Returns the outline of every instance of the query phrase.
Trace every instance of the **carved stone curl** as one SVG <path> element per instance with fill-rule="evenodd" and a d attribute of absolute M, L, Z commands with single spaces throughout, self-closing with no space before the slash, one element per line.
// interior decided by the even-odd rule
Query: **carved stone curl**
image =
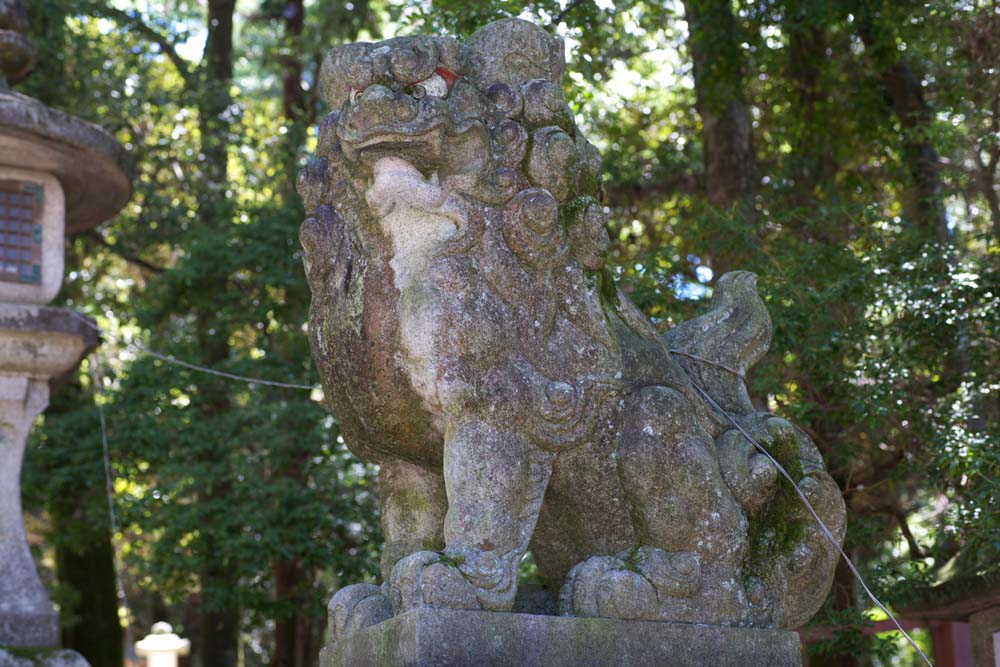
<path fill-rule="evenodd" d="M 325 391 L 349 446 L 360 458 L 380 463 L 386 548 L 382 563 L 383 585 L 346 588 L 331 601 L 332 626 L 337 636 L 419 606 L 509 610 L 516 604 L 518 564 L 529 549 L 563 614 L 760 627 L 796 627 L 814 614 L 829 588 L 836 556 L 770 463 L 697 392 L 700 386 L 795 475 L 836 537 L 844 536 L 844 504 L 808 436 L 783 420 L 753 409 L 742 377 L 767 349 L 772 326 L 749 273 L 722 276 L 707 314 L 660 336 L 615 285 L 604 264 L 609 241 L 600 193 L 600 156 L 579 131 L 562 96 L 563 44 L 529 22 L 505 19 L 486 26 L 463 44 L 444 37 L 413 37 L 334 48 L 324 63 L 320 84 L 333 113 L 321 124 L 317 156 L 300 175 L 300 190 L 309 211 L 301 233 L 312 294 L 310 337 Z"/>

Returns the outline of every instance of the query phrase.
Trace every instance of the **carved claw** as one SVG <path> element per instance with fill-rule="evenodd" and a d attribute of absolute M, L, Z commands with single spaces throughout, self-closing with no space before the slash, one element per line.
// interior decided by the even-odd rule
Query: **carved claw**
<path fill-rule="evenodd" d="M 669 553 L 660 549 L 645 546 L 639 548 L 631 557 L 631 561 L 635 568 L 651 582 L 660 596 L 685 597 L 694 596 L 701 588 L 701 569 L 699 556 L 692 552 L 677 552 Z"/>
<path fill-rule="evenodd" d="M 638 573 L 628 569 L 625 561 L 613 556 L 598 556 L 589 559 L 575 566 L 570 572 L 559 596 L 560 615 L 583 617 L 644 618 L 654 612 L 656 605 L 656 592 L 652 584 Z"/>
<path fill-rule="evenodd" d="M 390 577 L 389 586 L 390 600 L 393 612 L 398 614 L 413 608 L 425 606 L 459 609 L 480 609 L 476 588 L 449 559 L 436 552 L 420 551 L 401 559 L 394 567 Z"/>
<path fill-rule="evenodd" d="M 329 630 L 333 641 L 338 641 L 360 629 L 379 623 L 390 618 L 392 614 L 389 604 L 380 587 L 372 584 L 355 584 L 341 589 L 332 597 L 328 605 Z"/>
<path fill-rule="evenodd" d="M 643 620 L 668 620 L 680 600 L 696 595 L 700 589 L 701 568 L 697 555 L 692 553 L 670 553 L 650 547 L 642 547 L 632 552 L 623 552 L 615 556 L 592 557 L 572 569 L 560 593 L 559 608 L 562 615 L 584 617 L 604 617 Z"/>

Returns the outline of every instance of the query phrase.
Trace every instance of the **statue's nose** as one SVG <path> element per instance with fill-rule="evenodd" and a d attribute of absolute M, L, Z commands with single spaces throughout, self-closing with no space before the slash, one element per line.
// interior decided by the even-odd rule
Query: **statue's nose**
<path fill-rule="evenodd" d="M 419 110 L 419 104 L 413 97 L 396 92 L 387 87 L 377 84 L 364 89 L 355 99 L 350 114 L 350 123 L 356 127 L 363 128 L 393 122 L 407 122 L 414 119 L 417 115 Z"/>
<path fill-rule="evenodd" d="M 378 84 L 367 87 L 360 95 L 355 102 L 362 108 L 370 108 L 380 106 L 384 106 L 395 101 L 396 95 L 392 90 L 387 87 Z"/>

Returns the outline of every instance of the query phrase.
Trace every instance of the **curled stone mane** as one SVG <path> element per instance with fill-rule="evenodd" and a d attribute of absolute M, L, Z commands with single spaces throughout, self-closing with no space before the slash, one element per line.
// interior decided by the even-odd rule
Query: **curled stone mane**
<path fill-rule="evenodd" d="M 333 50 L 322 65 L 321 86 L 330 107 L 336 109 L 321 123 L 316 160 L 302 173 L 299 186 L 309 210 L 332 208 L 361 238 L 348 241 L 361 248 L 389 243 L 379 232 L 378 211 L 364 203 L 379 162 L 399 155 L 458 200 L 460 233 L 435 251 L 432 264 L 463 254 L 475 258 L 487 287 L 513 311 L 507 340 L 550 385 L 614 385 L 613 377 L 593 377 L 589 362 L 571 363 L 547 353 L 549 338 L 570 325 L 611 360 L 620 356 L 601 307 L 602 286 L 612 286 L 604 270 L 608 241 L 606 210 L 600 202 L 600 154 L 578 129 L 560 86 L 564 71 L 562 41 L 519 19 L 491 23 L 462 46 L 450 38 L 400 38 L 377 44 L 353 44 Z M 308 224 L 303 236 L 308 251 L 310 231 Z"/>
<path fill-rule="evenodd" d="M 577 128 L 560 86 L 563 73 L 562 41 L 523 21 L 512 19 L 491 24 L 461 47 L 452 38 L 400 38 L 377 45 L 353 44 L 332 51 L 322 66 L 321 87 L 332 112 L 321 124 L 316 154 L 321 159 L 304 172 L 299 183 L 308 209 L 339 202 L 343 211 L 362 201 L 371 174 L 372 160 L 359 155 L 359 142 L 339 122 L 341 105 L 369 87 L 388 82 L 388 89 L 408 90 L 414 86 L 398 80 L 436 78 L 435 70 L 445 69 L 452 78 L 449 103 L 441 106 L 449 126 L 417 147 L 429 149 L 413 163 L 428 174 L 451 171 L 452 187 L 487 212 L 503 211 L 509 230 L 504 234 L 513 251 L 529 263 L 536 263 L 555 250 L 569 250 L 581 267 L 594 271 L 602 269 L 608 244 L 605 212 L 600 202 L 600 154 Z M 411 58 L 381 58 L 379 51 L 399 40 L 414 40 Z M 507 55 L 501 62 L 489 57 L 493 47 L 500 44 Z M 445 148 L 469 158 L 468 163 L 455 165 L 455 156 L 441 155 Z M 406 128 L 399 133 L 412 136 L 421 128 Z M 469 157 L 469 146 L 483 151 Z"/>

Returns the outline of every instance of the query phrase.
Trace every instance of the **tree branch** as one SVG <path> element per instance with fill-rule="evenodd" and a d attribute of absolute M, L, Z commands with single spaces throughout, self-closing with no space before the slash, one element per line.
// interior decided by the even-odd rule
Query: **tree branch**
<path fill-rule="evenodd" d="M 163 273 L 166 269 L 153 264 L 137 256 L 123 252 L 119 245 L 110 243 L 96 230 L 91 229 L 83 235 L 95 240 L 101 245 L 120 257 L 127 262 L 135 265 L 145 271 L 156 274 Z"/>
<path fill-rule="evenodd" d="M 131 29 L 148 41 L 159 46 L 160 50 L 172 63 L 188 87 L 192 86 L 195 72 L 192 65 L 177 53 L 175 44 L 167 37 L 149 25 L 137 14 L 99 3 L 91 3 L 92 15 L 112 20 L 123 27 Z"/>
<path fill-rule="evenodd" d="M 571 11 L 582 4 L 584 0 L 572 0 L 552 21 L 551 25 L 558 26 L 566 17 Z"/>
<path fill-rule="evenodd" d="M 632 203 L 644 200 L 651 197 L 660 197 L 680 193 L 690 194 L 703 192 L 705 187 L 705 173 L 685 173 L 645 184 L 626 185 L 618 188 L 612 188 L 605 185 L 606 199 L 619 203 L 623 202 Z"/>
<path fill-rule="evenodd" d="M 893 516 L 897 521 L 901 531 L 908 544 L 911 558 L 914 559 L 921 559 L 927 556 L 917 542 L 908 525 L 906 516 L 901 509 L 897 508 L 893 510 Z"/>

